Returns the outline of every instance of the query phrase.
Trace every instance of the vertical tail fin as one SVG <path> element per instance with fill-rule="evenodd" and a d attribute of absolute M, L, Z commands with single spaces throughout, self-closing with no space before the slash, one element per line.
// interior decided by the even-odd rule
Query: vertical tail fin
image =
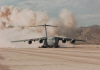
<path fill-rule="evenodd" d="M 56 26 L 48 25 L 44 24 L 44 25 L 32 26 L 30 27 L 36 27 L 43 26 L 45 31 L 45 35 L 47 38 L 47 31 L 46 26 L 54 27 L 58 27 Z"/>

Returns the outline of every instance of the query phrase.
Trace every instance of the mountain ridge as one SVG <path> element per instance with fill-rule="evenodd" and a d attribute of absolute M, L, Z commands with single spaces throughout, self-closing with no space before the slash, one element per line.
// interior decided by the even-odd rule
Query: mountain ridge
<path fill-rule="evenodd" d="M 74 44 L 93 44 L 100 45 L 100 25 L 94 25 L 86 27 L 81 27 L 76 30 L 76 32 L 77 36 L 75 38 L 79 39 L 83 39 L 83 40 L 87 38 L 87 41 L 85 42 L 77 42 Z"/>

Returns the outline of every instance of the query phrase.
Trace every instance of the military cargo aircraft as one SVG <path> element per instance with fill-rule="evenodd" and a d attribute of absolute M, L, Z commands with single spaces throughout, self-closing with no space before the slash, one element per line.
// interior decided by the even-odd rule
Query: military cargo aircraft
<path fill-rule="evenodd" d="M 48 25 L 44 24 L 45 25 L 32 26 L 30 27 L 36 27 L 43 26 L 45 31 L 45 37 L 38 38 L 30 39 L 21 40 L 13 41 L 10 42 L 24 42 L 28 41 L 28 44 L 32 44 L 32 41 L 36 42 L 34 41 L 39 41 L 39 43 L 43 43 L 44 44 L 40 47 L 43 48 L 47 48 L 47 47 L 51 48 L 55 47 L 53 48 L 59 48 L 61 46 L 58 45 L 60 40 L 63 42 L 61 43 L 66 43 L 66 41 L 71 41 L 72 45 L 73 43 L 74 45 L 75 41 L 87 41 L 85 40 L 81 40 L 68 38 L 59 37 L 53 36 L 47 36 L 47 31 L 46 26 L 57 27 L 57 26 Z"/>

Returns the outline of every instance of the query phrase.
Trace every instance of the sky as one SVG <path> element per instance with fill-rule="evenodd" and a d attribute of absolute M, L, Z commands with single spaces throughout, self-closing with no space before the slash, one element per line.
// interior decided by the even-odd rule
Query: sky
<path fill-rule="evenodd" d="M 100 25 L 100 0 L 0 0 L 0 6 L 2 6 L 9 5 L 7 6 L 14 5 L 16 7 L 18 7 L 22 9 L 28 8 L 34 11 L 47 11 L 49 15 L 50 18 L 58 18 L 59 16 L 60 11 L 63 9 L 67 9 L 71 11 L 75 16 L 76 20 L 78 26 L 87 26 L 96 25 Z"/>

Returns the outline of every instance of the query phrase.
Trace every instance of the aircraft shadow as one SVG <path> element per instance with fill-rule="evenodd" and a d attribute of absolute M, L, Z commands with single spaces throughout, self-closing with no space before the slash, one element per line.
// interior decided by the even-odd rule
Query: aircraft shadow
<path fill-rule="evenodd" d="M 83 47 L 58 47 L 61 48 L 85 48 Z"/>

